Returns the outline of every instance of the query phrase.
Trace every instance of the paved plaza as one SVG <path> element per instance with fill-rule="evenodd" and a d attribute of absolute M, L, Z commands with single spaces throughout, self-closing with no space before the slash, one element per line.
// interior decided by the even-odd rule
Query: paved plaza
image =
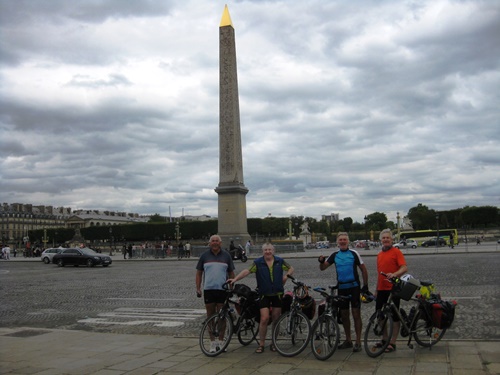
<path fill-rule="evenodd" d="M 196 259 L 186 260 L 125 260 L 116 254 L 112 267 L 107 268 L 63 267 L 45 265 L 39 260 L 21 258 L 0 262 L 2 305 L 0 309 L 0 374 L 300 374 L 312 370 L 316 374 L 500 374 L 500 344 L 498 326 L 499 281 L 498 270 L 500 253 L 495 245 L 479 248 L 438 249 L 406 250 L 410 272 L 421 279 L 432 279 L 445 298 L 455 298 L 459 304 L 454 325 L 445 335 L 445 339 L 431 350 L 422 348 L 410 349 L 400 339 L 397 351 L 374 359 L 365 354 L 339 350 L 327 361 L 317 361 L 308 348 L 297 357 L 286 358 L 267 350 L 262 354 L 254 354 L 255 346 L 242 347 L 235 338 L 226 352 L 215 358 L 204 357 L 199 348 L 197 334 L 204 317 L 203 305 L 194 296 L 194 268 Z M 315 286 L 329 284 L 328 274 L 317 272 L 317 251 L 285 255 L 295 267 L 298 278 Z M 361 251 L 373 280 L 376 250 Z M 250 265 L 236 261 L 237 271 Z M 372 311 L 372 305 L 363 305 L 367 313 Z M 248 277 L 248 286 L 255 281 Z"/>

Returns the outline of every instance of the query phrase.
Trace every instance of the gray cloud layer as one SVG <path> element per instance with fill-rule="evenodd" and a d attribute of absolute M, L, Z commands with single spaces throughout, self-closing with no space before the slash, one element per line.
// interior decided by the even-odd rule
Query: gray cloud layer
<path fill-rule="evenodd" d="M 472 205 L 499 205 L 500 73 L 500 3 L 489 1 L 329 1 L 312 1 L 239 1 L 228 5 L 236 32 L 245 185 L 251 190 L 247 197 L 248 217 L 303 215 L 316 217 L 333 212 L 359 220 L 373 211 L 386 212 L 390 219 L 420 202 L 440 210 Z M 20 1 L 0 0 L 0 151 L 0 201 L 167 214 L 170 206 L 173 214 L 206 214 L 217 216 L 218 146 L 218 28 L 225 2 L 169 1 Z"/>

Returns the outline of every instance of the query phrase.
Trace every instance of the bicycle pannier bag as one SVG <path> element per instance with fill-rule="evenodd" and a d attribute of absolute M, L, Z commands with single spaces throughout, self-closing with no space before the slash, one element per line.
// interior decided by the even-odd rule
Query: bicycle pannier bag
<path fill-rule="evenodd" d="M 442 300 L 432 304 L 432 321 L 434 327 L 441 329 L 449 328 L 452 324 L 454 320 L 455 315 L 456 301 L 444 301 Z"/>
<path fill-rule="evenodd" d="M 314 299 L 310 296 L 306 296 L 305 298 L 301 299 L 300 298 L 301 309 L 304 314 L 310 319 L 313 319 L 315 315 L 316 309 L 316 303 Z"/>
<path fill-rule="evenodd" d="M 233 292 L 237 295 L 241 297 L 248 298 L 250 295 L 252 291 L 251 288 L 244 284 L 235 284 L 234 287 Z"/>
<path fill-rule="evenodd" d="M 290 310 L 291 303 L 293 298 L 292 292 L 288 292 L 290 291 L 286 292 L 285 293 L 282 298 L 282 313 L 286 312 Z"/>

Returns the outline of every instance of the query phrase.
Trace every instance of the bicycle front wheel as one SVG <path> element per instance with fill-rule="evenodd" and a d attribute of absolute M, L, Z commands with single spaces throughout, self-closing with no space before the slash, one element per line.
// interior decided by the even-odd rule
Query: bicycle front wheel
<path fill-rule="evenodd" d="M 376 311 L 370 318 L 365 331 L 364 338 L 364 348 L 369 357 L 377 357 L 383 353 L 388 346 L 393 332 L 393 319 L 388 309 L 384 311 Z"/>
<path fill-rule="evenodd" d="M 299 311 L 288 311 L 288 312 L 280 316 L 273 329 L 272 336 L 272 341 L 278 353 L 287 357 L 291 357 L 300 354 L 308 344 L 311 334 L 311 325 L 309 320 L 306 315 Z"/>
<path fill-rule="evenodd" d="M 416 319 L 415 328 L 413 331 L 413 336 L 418 344 L 424 347 L 431 347 L 440 341 L 446 332 L 446 328 L 442 329 L 437 328 L 432 326 L 425 317 L 425 312 L 419 311 Z"/>
<path fill-rule="evenodd" d="M 258 333 L 259 325 L 255 320 L 255 319 L 244 316 L 241 320 L 238 330 L 238 339 L 241 344 L 245 346 L 249 345 L 253 341 L 256 339 Z"/>
<path fill-rule="evenodd" d="M 214 357 L 225 351 L 231 339 L 233 332 L 232 322 L 228 315 L 224 314 L 215 314 L 206 320 L 201 329 L 199 340 L 200 348 L 204 354 L 210 357 Z"/>
<path fill-rule="evenodd" d="M 312 327 L 311 344 L 311 349 L 315 357 L 320 360 L 326 360 L 334 354 L 340 340 L 339 326 L 335 318 L 330 315 L 326 315 L 322 314 L 315 322 Z"/>

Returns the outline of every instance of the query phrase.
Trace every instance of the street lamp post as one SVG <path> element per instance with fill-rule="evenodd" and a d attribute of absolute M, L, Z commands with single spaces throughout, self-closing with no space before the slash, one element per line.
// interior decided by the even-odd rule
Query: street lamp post
<path fill-rule="evenodd" d="M 368 238 L 367 225 L 367 219 L 368 219 L 366 215 L 364 218 L 365 240 L 365 249 L 368 250 L 369 250 L 369 246 L 367 238 Z"/>
<path fill-rule="evenodd" d="M 439 246 L 439 213 L 436 213 L 436 222 L 437 230 L 436 247 L 436 251 Z"/>
<path fill-rule="evenodd" d="M 110 250 L 109 255 L 111 256 L 113 255 L 112 251 L 113 241 L 112 231 L 112 227 L 110 226 L 109 230 L 110 236 Z"/>
<path fill-rule="evenodd" d="M 400 221 L 400 214 L 401 213 L 397 212 L 397 240 L 400 241 L 400 226 L 401 228 Z"/>
<path fill-rule="evenodd" d="M 47 237 L 47 231 L 44 227 L 44 237 L 43 235 L 42 241 L 44 244 L 44 249 L 45 249 L 47 244 L 49 240 L 49 237 Z"/>

